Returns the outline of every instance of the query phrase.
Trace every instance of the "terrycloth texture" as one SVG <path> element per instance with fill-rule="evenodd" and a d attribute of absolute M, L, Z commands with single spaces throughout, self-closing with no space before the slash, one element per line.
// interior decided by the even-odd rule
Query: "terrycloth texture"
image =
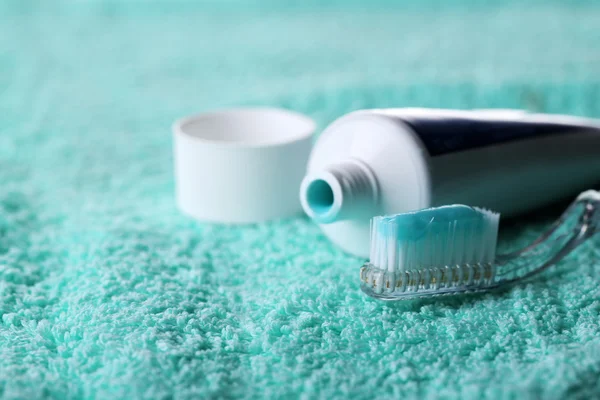
<path fill-rule="evenodd" d="M 336 1 L 285 2 L 265 1 L 148 1 L 9 0 L 0 3 L 0 369 L 0 393 L 6 398 L 226 398 L 230 397 L 307 398 L 587 398 L 600 396 L 600 243 L 596 240 L 539 280 L 496 294 L 386 304 L 367 298 L 358 290 L 359 259 L 341 253 L 303 216 L 244 228 L 201 224 L 182 216 L 175 207 L 170 125 L 179 116 L 225 106 L 258 104 L 287 107 L 313 116 L 322 127 L 344 113 L 358 108 L 395 106 L 476 107 L 514 107 L 600 117 L 600 4 L 592 1 L 569 5 L 556 1 L 465 2 L 455 7 L 456 2 Z M 501 246 L 522 244 L 558 215 L 560 206 L 503 228 Z"/>

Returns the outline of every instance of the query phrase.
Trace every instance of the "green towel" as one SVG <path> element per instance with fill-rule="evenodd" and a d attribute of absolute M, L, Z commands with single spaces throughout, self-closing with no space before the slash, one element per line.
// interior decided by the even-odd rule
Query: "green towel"
<path fill-rule="evenodd" d="M 539 279 L 499 293 L 392 303 L 375 301 L 360 293 L 358 271 L 363 260 L 344 254 L 324 237 L 317 226 L 303 216 L 245 227 L 202 224 L 182 216 L 175 206 L 170 125 L 178 117 L 215 108 L 242 105 L 280 106 L 305 113 L 318 120 L 319 129 L 349 111 L 370 107 L 413 106 L 459 108 L 509 107 L 600 117 L 600 3 L 592 1 L 461 1 L 229 1 L 3 0 L 0 7 L 0 394 L 5 398 L 292 398 L 491 398 L 600 398 L 600 245 L 597 239 Z M 514 246 L 532 238 L 560 213 L 561 206 L 503 225 L 500 246 Z"/>

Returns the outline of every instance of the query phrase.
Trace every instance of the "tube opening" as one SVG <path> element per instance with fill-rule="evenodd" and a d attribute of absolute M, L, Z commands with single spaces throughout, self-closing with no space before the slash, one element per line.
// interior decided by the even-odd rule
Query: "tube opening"
<path fill-rule="evenodd" d="M 328 213 L 331 209 L 334 203 L 334 192 L 329 183 L 322 179 L 318 179 L 312 182 L 311 182 L 307 189 L 306 198 L 308 206 L 316 215 L 321 216 Z"/>

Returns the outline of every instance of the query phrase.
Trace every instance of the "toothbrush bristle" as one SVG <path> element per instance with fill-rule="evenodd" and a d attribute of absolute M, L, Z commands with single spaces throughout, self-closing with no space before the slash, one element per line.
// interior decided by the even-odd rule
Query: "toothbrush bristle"
<path fill-rule="evenodd" d="M 427 270 L 466 265 L 492 264 L 495 256 L 500 214 L 485 209 L 463 206 L 445 206 L 415 212 L 385 217 L 374 217 L 371 222 L 371 239 L 370 264 L 382 270 L 398 273 L 420 270 Z"/>

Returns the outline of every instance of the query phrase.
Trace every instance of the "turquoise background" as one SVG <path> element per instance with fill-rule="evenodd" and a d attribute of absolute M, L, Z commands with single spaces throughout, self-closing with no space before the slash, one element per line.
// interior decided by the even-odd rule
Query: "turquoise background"
<path fill-rule="evenodd" d="M 286 107 L 315 117 L 320 129 L 340 115 L 362 107 L 415 106 L 459 108 L 506 107 L 600 117 L 600 3 L 545 1 L 220 1 L 0 0 L 0 394 L 5 398 L 361 398 L 587 398 L 600 396 L 600 245 L 597 239 L 541 278 L 508 291 L 482 295 L 386 304 L 367 298 L 358 289 L 358 268 L 363 260 L 343 254 L 304 216 L 244 227 L 199 224 L 181 215 L 175 207 L 170 125 L 178 117 L 224 106 L 263 105 Z M 561 212 L 561 205 L 503 225 L 500 246 L 509 247 L 529 240 Z"/>

